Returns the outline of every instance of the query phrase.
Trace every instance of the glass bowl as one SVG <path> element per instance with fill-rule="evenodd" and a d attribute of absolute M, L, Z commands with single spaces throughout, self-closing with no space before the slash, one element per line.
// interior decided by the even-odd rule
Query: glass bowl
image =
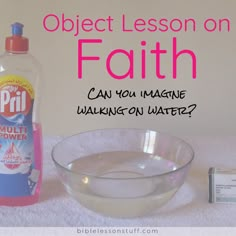
<path fill-rule="evenodd" d="M 150 130 L 134 129 L 104 129 L 85 132 L 66 138 L 55 146 L 52 151 L 52 158 L 55 164 L 58 174 L 68 193 L 86 207 L 101 214 L 113 217 L 136 217 L 150 214 L 153 211 L 165 204 L 168 200 L 172 198 L 177 191 L 184 182 L 186 178 L 189 168 L 194 156 L 194 152 L 190 145 L 178 138 Z"/>

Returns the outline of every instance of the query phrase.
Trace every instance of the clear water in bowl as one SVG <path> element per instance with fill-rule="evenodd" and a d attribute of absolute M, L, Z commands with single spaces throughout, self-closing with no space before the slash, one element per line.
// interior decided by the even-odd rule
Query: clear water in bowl
<path fill-rule="evenodd" d="M 71 184 L 67 186 L 67 191 L 71 194 L 84 206 L 102 214 L 117 217 L 132 217 L 147 214 L 166 203 L 175 193 L 179 186 L 176 185 L 175 180 L 172 176 L 151 177 L 151 176 L 158 175 L 175 170 L 177 169 L 177 165 L 173 162 L 151 154 L 139 152 L 133 152 L 118 151 L 114 152 L 105 152 L 92 155 L 77 159 L 68 164 L 68 168 L 74 172 L 83 173 L 87 173 L 81 179 L 81 181 L 78 181 L 78 176 L 74 175 L 71 176 Z M 94 178 L 89 175 L 95 175 L 102 178 Z"/>

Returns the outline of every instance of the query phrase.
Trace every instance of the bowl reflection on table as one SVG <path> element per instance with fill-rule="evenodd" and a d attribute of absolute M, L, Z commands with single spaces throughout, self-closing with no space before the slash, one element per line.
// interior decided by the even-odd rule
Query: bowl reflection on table
<path fill-rule="evenodd" d="M 85 132 L 67 138 L 60 142 L 53 148 L 52 157 L 57 169 L 59 176 L 65 187 L 68 193 L 86 207 L 101 214 L 116 217 L 134 217 L 147 215 L 163 205 L 173 197 L 185 180 L 191 163 L 193 159 L 194 153 L 190 145 L 178 138 L 150 130 L 134 129 L 106 129 Z"/>

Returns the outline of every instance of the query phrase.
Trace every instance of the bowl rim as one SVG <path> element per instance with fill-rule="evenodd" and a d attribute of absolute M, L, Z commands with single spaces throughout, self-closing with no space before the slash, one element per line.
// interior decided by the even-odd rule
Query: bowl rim
<path fill-rule="evenodd" d="M 177 137 L 179 136 L 172 135 L 166 132 L 156 131 L 157 130 L 146 128 L 148 129 L 142 128 L 103 128 L 99 129 L 93 129 L 80 132 L 67 136 L 63 137 L 62 140 L 61 140 L 54 145 L 51 151 L 51 157 L 55 165 L 58 166 L 68 173 L 71 174 L 79 176 L 87 177 L 96 179 L 109 180 L 123 180 L 148 179 L 153 178 L 160 177 L 181 171 L 183 169 L 188 166 L 190 166 L 195 157 L 195 153 L 193 147 L 187 142 L 181 138 Z M 115 177 L 108 177 L 95 175 L 86 173 L 87 172 L 77 172 L 69 169 L 63 165 L 62 165 L 56 161 L 55 156 L 54 154 L 57 147 L 64 142 L 76 136 L 88 133 L 103 131 L 117 131 L 119 130 L 124 130 L 143 131 L 147 132 L 148 131 L 155 132 L 161 135 L 168 136 L 171 138 L 175 139 L 186 145 L 192 153 L 190 160 L 185 163 L 185 164 L 174 170 L 165 172 L 161 174 L 156 174 L 144 176 L 132 177 L 123 178 Z"/>

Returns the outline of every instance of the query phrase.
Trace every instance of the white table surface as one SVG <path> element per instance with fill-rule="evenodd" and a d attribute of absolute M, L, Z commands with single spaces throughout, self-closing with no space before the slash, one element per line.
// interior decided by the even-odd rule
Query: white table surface
<path fill-rule="evenodd" d="M 0 206 L 0 226 L 73 226 L 77 227 L 86 226 L 151 226 L 155 227 L 168 226 L 227 226 L 236 226 L 236 204 L 212 204 L 208 203 L 208 169 L 213 166 L 220 167 L 236 168 L 236 137 L 205 137 L 197 136 L 191 137 L 182 137 L 191 144 L 195 151 L 195 158 L 193 164 L 186 182 L 171 201 L 152 216 L 132 219 L 117 219 L 101 216 L 82 207 L 65 192 L 64 188 L 57 177 L 56 171 L 50 156 L 52 146 L 62 139 L 61 137 L 44 137 L 44 170 L 42 190 L 39 203 L 31 206 L 19 207 L 10 207 Z"/>

